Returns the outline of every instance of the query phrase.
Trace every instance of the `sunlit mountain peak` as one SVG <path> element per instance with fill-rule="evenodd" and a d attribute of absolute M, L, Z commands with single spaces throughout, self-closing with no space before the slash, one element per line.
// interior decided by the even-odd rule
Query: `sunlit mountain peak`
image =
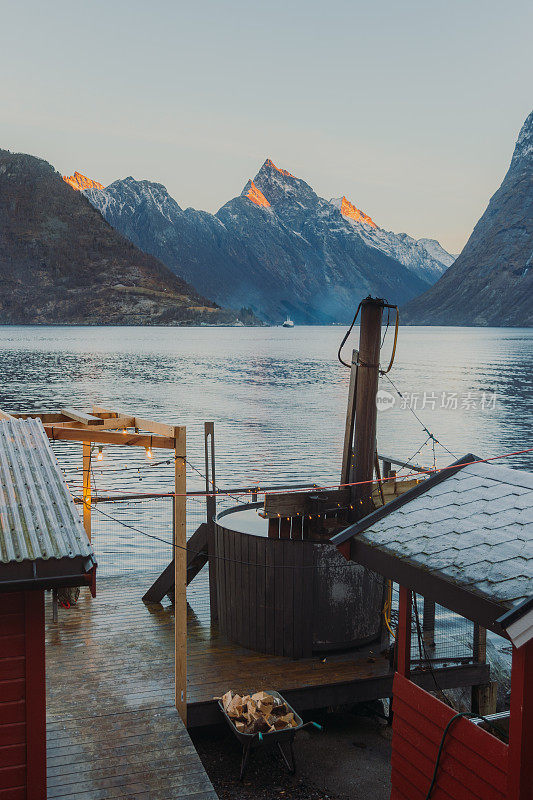
<path fill-rule="evenodd" d="M 271 205 L 265 196 L 251 179 L 246 186 L 243 193 L 249 200 L 259 206 L 265 207 L 269 207 Z"/>
<path fill-rule="evenodd" d="M 276 166 L 271 159 L 267 158 L 264 163 L 263 168 L 267 168 L 276 170 L 279 173 L 284 176 L 293 178 L 296 177 L 286 170 L 283 169 Z"/>
<path fill-rule="evenodd" d="M 330 201 L 338 207 L 344 217 L 366 224 L 374 228 L 378 227 L 372 218 L 352 204 L 344 195 L 342 198 Z"/>
<path fill-rule="evenodd" d="M 75 170 L 74 175 L 68 176 L 62 176 L 64 181 L 77 191 L 82 191 L 91 188 L 103 190 L 104 186 L 100 183 L 91 179 L 76 171 Z"/>

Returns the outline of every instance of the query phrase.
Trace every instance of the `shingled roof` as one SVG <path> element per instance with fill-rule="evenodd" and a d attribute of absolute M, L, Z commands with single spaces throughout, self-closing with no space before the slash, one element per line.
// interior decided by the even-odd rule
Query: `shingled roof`
<path fill-rule="evenodd" d="M 498 617 L 533 594 L 533 474 L 486 462 L 468 463 L 480 460 L 470 454 L 334 537 L 331 541 L 338 546 L 351 541 L 351 557 L 455 610 L 499 632 Z"/>

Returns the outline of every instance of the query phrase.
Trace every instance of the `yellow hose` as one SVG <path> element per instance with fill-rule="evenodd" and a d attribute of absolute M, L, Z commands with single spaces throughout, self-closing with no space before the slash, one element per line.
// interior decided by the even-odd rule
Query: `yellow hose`
<path fill-rule="evenodd" d="M 386 627 L 393 638 L 395 639 L 395 634 L 392 629 L 390 623 L 391 619 L 392 603 L 392 583 L 389 579 L 387 582 L 387 591 L 386 598 L 383 609 L 383 615 Z"/>

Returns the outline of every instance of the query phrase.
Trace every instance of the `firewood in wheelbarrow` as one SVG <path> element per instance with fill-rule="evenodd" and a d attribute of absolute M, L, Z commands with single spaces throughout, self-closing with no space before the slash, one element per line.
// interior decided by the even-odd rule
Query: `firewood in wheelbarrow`
<path fill-rule="evenodd" d="M 289 727 L 291 727 L 284 719 L 280 718 L 276 718 L 272 726 L 276 732 L 277 731 L 278 731 L 286 729 Z"/>
<path fill-rule="evenodd" d="M 279 719 L 282 721 L 286 723 L 287 727 L 296 727 L 298 723 L 296 721 L 292 712 L 290 712 Z"/>
<path fill-rule="evenodd" d="M 251 734 L 262 733 L 266 733 L 269 731 L 270 727 L 267 722 L 263 719 L 255 719 L 245 727 L 245 733 Z"/>
<path fill-rule="evenodd" d="M 281 703 L 283 704 L 273 706 L 271 713 L 272 716 L 280 717 L 286 715 L 289 711 L 285 703 Z"/>
<path fill-rule="evenodd" d="M 240 695 L 236 694 L 231 699 L 230 703 L 226 709 L 226 713 L 231 717 L 237 717 L 242 714 L 243 706 L 242 699 Z"/>
<path fill-rule="evenodd" d="M 233 691 L 229 689 L 222 697 L 222 704 L 225 711 L 227 712 L 229 706 L 233 697 Z"/>
<path fill-rule="evenodd" d="M 266 703 L 272 705 L 274 702 L 274 697 L 263 691 L 255 692 L 250 698 L 257 703 Z"/>

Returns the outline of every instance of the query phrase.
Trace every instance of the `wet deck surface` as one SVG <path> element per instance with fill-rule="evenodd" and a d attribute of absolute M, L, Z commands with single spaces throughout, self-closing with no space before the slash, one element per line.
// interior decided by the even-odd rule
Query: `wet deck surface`
<path fill-rule="evenodd" d="M 110 798 L 134 798 L 138 800 L 163 800 L 192 797 L 196 800 L 210 800 L 216 797 L 185 729 L 174 708 L 173 607 L 165 600 L 164 605 L 145 605 L 141 598 L 155 576 L 136 575 L 100 579 L 96 600 L 83 590 L 77 605 L 70 610 L 59 609 L 59 623 L 51 622 L 51 601 L 47 595 L 48 799 L 69 798 L 76 800 L 106 800 Z M 190 727 L 220 720 L 214 697 L 232 688 L 240 690 L 278 689 L 300 710 L 386 696 L 393 677 L 386 657 L 369 651 L 298 660 L 262 655 L 234 645 L 210 626 L 207 572 L 202 571 L 188 589 L 188 722 Z M 439 671 L 441 686 L 458 685 L 457 670 Z M 470 682 L 463 670 L 462 682 Z"/>
<path fill-rule="evenodd" d="M 59 623 L 51 623 L 51 601 L 47 595 L 47 732 L 48 800 L 102 800 L 124 798 L 135 800 L 216 800 L 216 795 L 173 703 L 173 664 L 171 644 L 172 620 L 169 611 L 150 613 L 140 599 L 144 583 L 136 578 L 101 579 L 94 601 L 84 589 L 77 606 L 69 610 L 59 609 Z"/>

